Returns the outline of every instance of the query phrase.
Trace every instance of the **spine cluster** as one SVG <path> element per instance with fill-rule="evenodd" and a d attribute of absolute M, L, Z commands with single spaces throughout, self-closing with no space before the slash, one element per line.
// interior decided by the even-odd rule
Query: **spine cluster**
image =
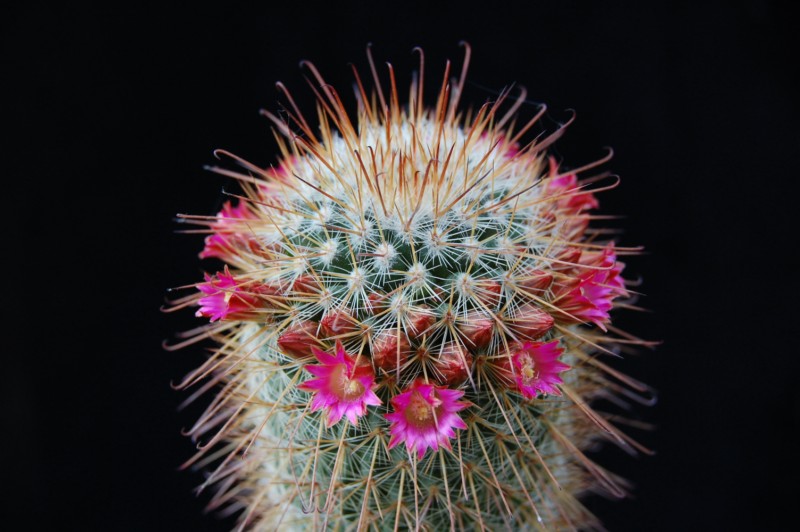
<path fill-rule="evenodd" d="M 634 251 L 605 240 L 591 222 L 606 176 L 582 176 L 606 160 L 564 172 L 546 150 L 564 129 L 525 144 L 521 141 L 545 110 L 517 128 L 519 100 L 509 101 L 506 95 L 464 115 L 458 108 L 469 52 L 460 79 L 450 80 L 448 64 L 434 108 L 423 107 L 423 68 L 412 83 L 408 106 L 401 106 L 390 66 L 390 92 L 384 93 L 376 73 L 374 94 L 368 95 L 356 73 L 358 113 L 354 124 L 336 92 L 307 64 L 317 84 L 319 127 L 312 129 L 287 92 L 289 121 L 264 113 L 274 122 L 281 154 L 278 164 L 265 170 L 225 152 L 217 152 L 241 168 L 215 167 L 215 171 L 239 179 L 243 192 L 214 217 L 184 216 L 208 232 L 200 257 L 224 262 L 175 307 L 193 306 L 208 323 L 189 342 L 212 337 L 218 346 L 205 364 L 187 377 L 182 386 L 217 391 L 206 412 L 191 430 L 200 452 L 188 463 L 211 470 L 206 483 L 218 486 L 212 505 L 239 512 L 242 526 L 256 529 L 431 530 L 599 528 L 599 524 L 577 499 L 588 490 L 623 496 L 625 484 L 592 462 L 583 451 L 597 440 L 611 440 L 628 451 L 644 450 L 589 405 L 595 398 L 629 399 L 647 388 L 607 366 L 599 357 L 635 340 L 611 327 L 611 311 L 630 299 L 620 256 Z"/>

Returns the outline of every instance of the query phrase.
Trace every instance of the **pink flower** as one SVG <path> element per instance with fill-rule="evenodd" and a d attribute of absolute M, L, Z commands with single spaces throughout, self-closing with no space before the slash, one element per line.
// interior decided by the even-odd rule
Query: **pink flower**
<path fill-rule="evenodd" d="M 538 342 L 527 342 L 518 346 L 511 358 L 513 369 L 512 378 L 518 390 L 527 398 L 535 398 L 538 393 L 548 393 L 560 396 L 561 392 L 554 386 L 563 382 L 559 374 L 569 369 L 568 365 L 557 360 L 564 351 L 558 347 L 558 339 L 548 343 Z M 507 357 L 500 360 L 502 365 L 507 366 Z"/>
<path fill-rule="evenodd" d="M 404 442 L 409 452 L 416 451 L 419 459 L 423 457 L 427 449 L 438 450 L 439 445 L 451 450 L 450 439 L 456 437 L 454 429 L 466 429 L 467 425 L 457 413 L 470 405 L 466 401 L 458 400 L 464 395 L 464 391 L 454 390 L 425 383 L 421 380 L 416 380 L 406 390 L 391 400 L 395 412 L 385 416 L 391 423 L 389 449 Z"/>
<path fill-rule="evenodd" d="M 269 200 L 279 198 L 285 194 L 286 184 L 289 180 L 295 171 L 293 169 L 301 160 L 293 156 L 289 156 L 282 161 L 278 167 L 271 167 L 263 170 L 263 180 L 259 180 L 258 187 L 259 191 L 263 196 Z"/>
<path fill-rule="evenodd" d="M 560 231 L 567 240 L 577 240 L 586 230 L 590 221 L 586 211 L 598 207 L 599 203 L 591 191 L 585 191 L 578 183 L 576 174 L 569 174 L 550 178 L 546 182 L 544 191 L 545 195 L 551 197 L 552 201 L 549 206 L 542 214 L 560 223 L 561 227 Z M 555 174 L 556 168 L 550 170 Z"/>
<path fill-rule="evenodd" d="M 562 321 L 590 321 L 605 331 L 605 326 L 610 320 L 609 313 L 613 305 L 613 301 L 616 297 L 628 295 L 621 274 L 624 264 L 617 261 L 613 246 L 609 245 L 601 251 L 583 253 L 580 259 L 580 266 L 587 266 L 591 268 L 579 268 L 583 271 L 577 278 L 577 283 L 573 282 L 564 287 L 561 295 L 556 302 L 564 314 L 558 313 L 557 317 Z"/>
<path fill-rule="evenodd" d="M 558 208 L 569 213 L 574 214 L 587 210 L 598 207 L 599 203 L 593 193 L 589 191 L 584 191 L 578 184 L 576 174 L 570 174 L 557 177 L 548 181 L 545 190 L 548 193 L 554 196 L 561 196 L 555 201 Z"/>
<path fill-rule="evenodd" d="M 279 291 L 272 287 L 246 279 L 237 280 L 230 273 L 226 265 L 224 272 L 219 272 L 213 277 L 205 274 L 205 283 L 198 284 L 198 289 L 206 296 L 201 298 L 197 301 L 201 308 L 196 313 L 196 317 L 209 317 L 211 322 L 226 319 L 252 319 L 264 316 L 263 309 L 269 306 L 269 298 L 279 295 Z"/>
<path fill-rule="evenodd" d="M 218 258 L 224 260 L 236 255 L 238 248 L 252 248 L 256 243 L 252 235 L 242 233 L 246 228 L 247 221 L 256 219 L 255 215 L 248 209 L 245 203 L 241 202 L 234 208 L 230 201 L 226 201 L 222 209 L 217 215 L 217 220 L 210 226 L 214 233 L 206 237 L 204 249 L 199 255 L 200 258 Z"/>
<path fill-rule="evenodd" d="M 506 135 L 501 133 L 499 134 L 494 134 L 491 138 L 494 144 L 492 149 L 498 154 L 510 159 L 514 158 L 520 151 L 520 145 L 516 142 L 511 142 L 511 139 Z M 481 133 L 480 138 L 486 141 L 490 140 L 489 132 L 485 131 Z"/>
<path fill-rule="evenodd" d="M 331 427 L 345 415 L 352 425 L 357 425 L 358 418 L 366 414 L 368 405 L 380 405 L 381 401 L 373 391 L 376 386 L 374 372 L 368 362 L 363 357 L 358 366 L 352 357 L 347 354 L 341 342 L 337 340 L 335 356 L 313 347 L 313 353 L 321 365 L 309 365 L 304 368 L 316 377 L 301 384 L 298 389 L 314 393 L 311 405 L 311 411 L 327 409 L 328 415 L 327 426 Z"/>
<path fill-rule="evenodd" d="M 627 295 L 623 280 L 620 274 L 624 268 L 624 264 L 616 260 L 616 255 L 614 251 L 613 244 L 610 244 L 599 251 L 587 251 L 583 253 L 580 260 L 580 264 L 588 266 L 592 266 L 605 269 L 603 271 L 595 270 L 593 274 L 597 280 L 602 279 L 603 284 L 613 290 L 616 295 Z"/>

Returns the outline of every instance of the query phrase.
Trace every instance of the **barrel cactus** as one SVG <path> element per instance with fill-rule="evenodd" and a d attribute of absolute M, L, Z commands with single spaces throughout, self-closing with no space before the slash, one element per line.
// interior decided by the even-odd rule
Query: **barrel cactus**
<path fill-rule="evenodd" d="M 602 355 L 638 340 L 611 327 L 610 312 L 631 300 L 620 257 L 636 251 L 603 238 L 608 233 L 593 226 L 598 192 L 617 185 L 614 177 L 584 175 L 608 159 L 565 171 L 547 150 L 564 129 L 527 139 L 545 108 L 524 121 L 517 116 L 525 94 L 513 97 L 506 92 L 472 112 L 458 108 L 470 55 L 468 46 L 460 75 L 452 79 L 448 62 L 434 107 L 424 106 L 424 55 L 409 92 L 407 105 L 402 105 L 391 65 L 387 91 L 369 53 L 374 88 L 369 92 L 354 68 L 357 115 L 351 115 L 337 92 L 306 62 L 318 103 L 316 126 L 302 113 L 287 90 L 278 84 L 288 103 L 282 117 L 264 111 L 274 126 L 280 154 L 275 165 L 264 169 L 222 150 L 216 155 L 230 163 L 210 168 L 242 184 L 216 216 L 181 216 L 207 233 L 200 258 L 219 260 L 220 270 L 206 275 L 174 308 L 197 307 L 196 315 L 208 322 L 181 345 L 211 338 L 216 346 L 205 364 L 187 376 L 180 386 L 197 389 L 192 398 L 216 390 L 206 411 L 188 433 L 198 442 L 198 453 L 186 464 L 207 470 L 206 486 L 216 486 L 211 506 L 238 513 L 242 528 L 273 530 L 500 530 L 539 530 L 595 528 L 601 525 L 579 500 L 588 491 L 623 496 L 626 483 L 594 463 L 583 451 L 600 440 L 610 440 L 630 452 L 646 451 L 590 405 L 598 398 L 624 401 L 647 388 L 603 363 Z"/>

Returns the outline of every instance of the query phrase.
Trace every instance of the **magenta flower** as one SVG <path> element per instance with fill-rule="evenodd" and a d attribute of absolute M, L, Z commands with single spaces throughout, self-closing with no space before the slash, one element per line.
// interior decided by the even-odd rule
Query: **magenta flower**
<path fill-rule="evenodd" d="M 468 402 L 458 400 L 464 395 L 463 391 L 427 384 L 421 380 L 416 380 L 406 390 L 391 400 L 395 412 L 385 416 L 391 423 L 389 449 L 404 442 L 409 452 L 416 451 L 419 459 L 423 457 L 427 449 L 438 450 L 439 445 L 451 450 L 450 439 L 457 437 L 453 428 L 466 429 L 467 425 L 456 413 L 470 406 Z"/>
<path fill-rule="evenodd" d="M 625 264 L 617 261 L 616 254 L 614 250 L 613 244 L 609 244 L 601 250 L 597 251 L 584 251 L 581 256 L 579 263 L 588 266 L 592 266 L 605 269 L 601 272 L 604 284 L 610 287 L 619 295 L 625 295 L 626 291 L 624 285 L 624 281 L 620 275 Z"/>
<path fill-rule="evenodd" d="M 527 342 L 519 347 L 512 356 L 513 370 L 513 379 L 520 392 L 527 398 L 535 398 L 538 393 L 548 393 L 560 396 L 561 392 L 554 386 L 563 382 L 559 374 L 569 369 L 568 365 L 557 360 L 564 351 L 558 347 L 558 339 L 547 343 L 539 342 Z"/>
<path fill-rule="evenodd" d="M 598 207 L 598 202 L 592 191 L 586 191 L 578 182 L 576 174 L 569 174 L 552 177 L 546 181 L 544 193 L 553 199 L 549 206 L 549 215 L 546 210 L 543 215 L 552 217 L 552 222 L 558 220 L 560 231 L 564 238 L 571 240 L 576 239 L 585 233 L 589 222 L 587 211 Z M 552 167 L 551 172 L 555 174 L 558 167 Z"/>
<path fill-rule="evenodd" d="M 624 266 L 621 262 L 616 262 L 616 255 L 611 245 L 600 251 L 583 253 L 580 259 L 580 264 L 584 266 L 590 266 L 591 269 L 582 268 L 583 272 L 578 278 L 577 284 L 567 288 L 558 302 L 559 309 L 570 316 L 557 316 L 564 321 L 570 321 L 570 317 L 583 321 L 591 322 L 605 331 L 605 326 L 610 320 L 609 313 L 613 305 L 613 301 L 616 297 L 627 295 L 621 273 Z"/>
<path fill-rule="evenodd" d="M 311 411 L 327 409 L 328 413 L 327 426 L 331 427 L 345 415 L 353 426 L 358 423 L 358 418 L 366 414 L 368 405 L 380 405 L 381 401 L 373 391 L 376 386 L 374 373 L 371 366 L 362 358 L 359 364 L 346 352 L 341 342 L 337 340 L 335 356 L 313 347 L 313 354 L 321 364 L 304 366 L 306 370 L 316 377 L 301 384 L 298 389 L 314 393 L 311 405 Z"/>
<path fill-rule="evenodd" d="M 205 283 L 201 283 L 196 287 L 206 296 L 201 298 L 197 301 L 201 308 L 196 313 L 196 317 L 209 317 L 211 322 L 226 319 L 237 319 L 244 320 L 257 318 L 262 315 L 263 308 L 268 307 L 269 299 L 278 295 L 279 291 L 272 287 L 246 279 L 237 280 L 230 273 L 226 265 L 224 272 L 219 272 L 213 277 L 205 274 Z"/>
<path fill-rule="evenodd" d="M 233 207 L 230 201 L 226 201 L 222 209 L 217 215 L 217 220 L 210 226 L 214 233 L 206 237 L 204 249 L 199 255 L 200 258 L 216 258 L 227 260 L 239 253 L 237 249 L 242 248 L 246 249 L 251 247 L 255 239 L 252 235 L 242 233 L 248 221 L 256 219 L 255 215 L 247 208 L 246 204 L 240 202 L 237 206 Z"/>
<path fill-rule="evenodd" d="M 546 192 L 555 196 L 561 196 L 557 201 L 557 206 L 564 211 L 575 214 L 590 209 L 597 208 L 599 204 L 596 198 L 592 192 L 584 190 L 579 186 L 576 174 L 569 174 L 557 177 L 548 181 L 546 187 Z"/>

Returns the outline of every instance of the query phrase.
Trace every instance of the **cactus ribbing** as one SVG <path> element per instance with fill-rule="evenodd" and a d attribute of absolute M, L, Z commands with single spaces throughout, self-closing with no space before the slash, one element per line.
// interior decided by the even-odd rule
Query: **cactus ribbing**
<path fill-rule="evenodd" d="M 469 54 L 469 48 L 461 77 L 451 83 L 447 67 L 434 109 L 424 108 L 422 68 L 411 87 L 408 107 L 401 107 L 391 67 L 391 92 L 383 93 L 370 55 L 376 93 L 369 97 L 356 73 L 358 113 L 355 125 L 338 96 L 312 65 L 306 64 L 318 84 L 319 128 L 312 128 L 289 96 L 288 122 L 266 112 L 276 128 L 281 157 L 276 167 L 264 169 L 221 151 L 246 171 L 215 167 L 214 171 L 238 179 L 245 193 L 214 217 L 184 216 L 210 230 L 201 257 L 221 259 L 226 265 L 178 305 L 199 305 L 198 315 L 211 321 L 195 338 L 213 337 L 219 345 L 207 362 L 184 380 L 185 388 L 204 382 L 202 390 L 220 389 L 190 434 L 203 444 L 191 463 L 211 470 L 206 483 L 218 486 L 211 506 L 241 510 L 240 524 L 257 529 L 431 530 L 596 528 L 600 525 L 576 498 L 590 489 L 622 496 L 625 484 L 593 462 L 581 451 L 600 438 L 632 451 L 643 449 L 588 405 L 593 399 L 628 394 L 645 387 L 606 366 L 597 355 L 614 349 L 620 339 L 608 331 L 611 309 L 630 296 L 621 276 L 620 248 L 589 226 L 599 181 L 578 176 L 604 161 L 563 172 L 545 151 L 564 129 L 524 145 L 520 141 L 545 110 L 520 127 L 514 123 L 521 99 L 507 103 L 508 93 L 466 115 L 458 110 Z"/>

